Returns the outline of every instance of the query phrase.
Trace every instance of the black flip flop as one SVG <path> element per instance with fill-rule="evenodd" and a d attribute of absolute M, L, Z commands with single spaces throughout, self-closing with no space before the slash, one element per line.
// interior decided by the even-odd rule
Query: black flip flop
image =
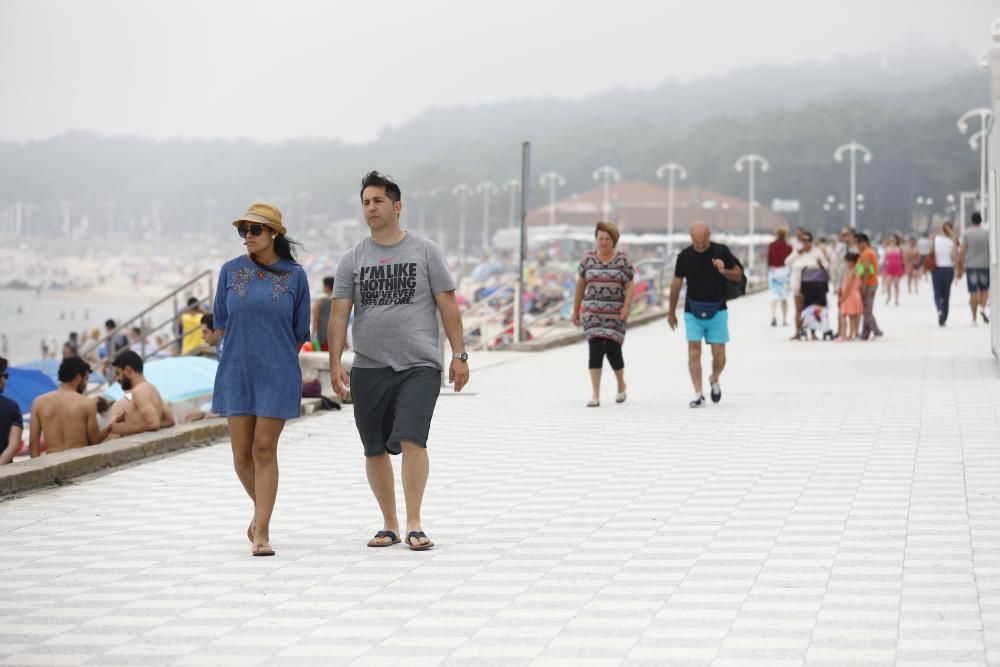
<path fill-rule="evenodd" d="M 367 544 L 368 547 L 377 548 L 387 547 L 398 543 L 401 541 L 393 531 L 378 531 L 375 535 Z M 392 542 L 386 543 L 373 543 L 373 540 L 386 537 L 390 538 Z"/>
<path fill-rule="evenodd" d="M 411 550 L 417 551 L 430 550 L 434 545 L 433 541 L 426 544 L 422 544 L 413 540 L 427 537 L 425 533 L 421 531 L 411 531 L 406 538 L 406 543 Z"/>

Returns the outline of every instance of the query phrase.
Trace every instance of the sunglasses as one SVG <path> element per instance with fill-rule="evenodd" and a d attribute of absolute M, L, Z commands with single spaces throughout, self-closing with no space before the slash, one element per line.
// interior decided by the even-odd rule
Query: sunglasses
<path fill-rule="evenodd" d="M 241 225 L 237 227 L 237 231 L 240 238 L 245 238 L 249 235 L 255 236 L 260 236 L 263 232 L 265 225 L 258 223 L 253 223 L 249 225 Z"/>

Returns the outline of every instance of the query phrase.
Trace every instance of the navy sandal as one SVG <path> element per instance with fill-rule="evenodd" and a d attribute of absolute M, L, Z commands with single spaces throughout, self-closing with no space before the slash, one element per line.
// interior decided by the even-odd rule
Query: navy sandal
<path fill-rule="evenodd" d="M 401 541 L 393 531 L 387 531 L 383 530 L 376 533 L 374 537 L 367 544 L 368 547 L 376 548 L 387 547 L 398 543 Z M 385 543 L 377 543 L 374 541 L 381 538 L 390 538 L 392 541 Z"/>
<path fill-rule="evenodd" d="M 417 551 L 430 550 L 434 545 L 433 541 L 426 544 L 422 544 L 417 540 L 427 537 L 425 533 L 421 531 L 411 531 L 406 538 L 406 543 L 411 550 Z"/>

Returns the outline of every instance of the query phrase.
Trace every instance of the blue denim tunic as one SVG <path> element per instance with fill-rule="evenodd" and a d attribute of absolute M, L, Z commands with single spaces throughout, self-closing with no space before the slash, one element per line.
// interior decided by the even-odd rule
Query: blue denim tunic
<path fill-rule="evenodd" d="M 298 357 L 299 347 L 310 338 L 310 299 L 307 275 L 301 266 L 282 259 L 267 269 L 261 268 L 244 255 L 227 262 L 221 267 L 214 305 L 214 327 L 224 330 L 224 353 L 219 358 L 211 412 L 224 416 L 257 416 L 287 419 L 299 417 L 302 380 Z"/>

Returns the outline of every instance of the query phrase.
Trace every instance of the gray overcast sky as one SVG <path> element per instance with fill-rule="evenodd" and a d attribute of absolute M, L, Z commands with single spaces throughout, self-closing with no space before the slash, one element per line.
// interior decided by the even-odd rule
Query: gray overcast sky
<path fill-rule="evenodd" d="M 400 124 L 431 106 L 480 103 L 543 95 L 578 97 L 618 87 L 651 87 L 667 79 L 691 80 L 760 63 L 787 63 L 878 51 L 907 38 L 962 45 L 972 56 L 989 44 L 989 23 L 1000 14 L 999 0 L 579 0 L 561 2 L 542 0 L 387 0 L 380 3 L 235 0 L 0 0 L 0 140 L 40 139 L 72 129 L 160 138 L 243 137 L 266 141 L 319 136 L 361 142 L 374 138 L 383 126 Z"/>

